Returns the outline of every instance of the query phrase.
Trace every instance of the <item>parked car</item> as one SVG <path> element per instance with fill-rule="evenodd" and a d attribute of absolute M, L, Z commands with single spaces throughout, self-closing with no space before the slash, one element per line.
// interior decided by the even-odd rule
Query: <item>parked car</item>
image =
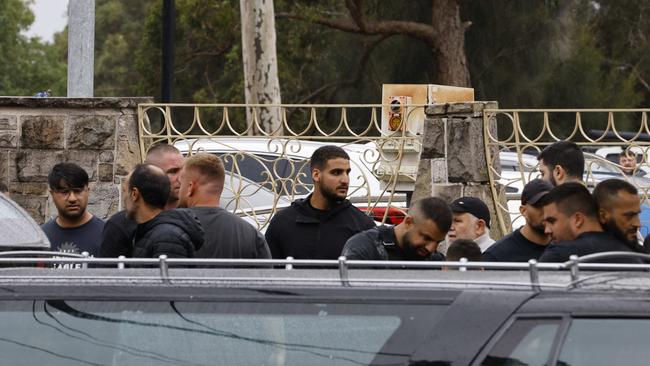
<path fill-rule="evenodd" d="M 186 156 L 190 151 L 211 153 L 221 156 L 227 172 L 234 176 L 239 176 L 260 185 L 266 189 L 290 201 L 296 198 L 307 197 L 313 186 L 309 163 L 309 159 L 316 149 L 325 145 L 334 145 L 342 147 L 350 157 L 352 171 L 350 175 L 350 186 L 348 197 L 352 203 L 360 209 L 370 211 L 375 220 L 382 221 L 386 212 L 387 222 L 397 224 L 405 217 L 406 195 L 402 193 L 392 194 L 384 191 L 379 180 L 374 174 L 376 164 L 379 160 L 379 153 L 373 144 L 345 144 L 341 143 L 303 140 L 270 139 L 263 137 L 248 137 L 244 138 L 223 136 L 216 138 L 179 140 L 174 145 Z"/>
<path fill-rule="evenodd" d="M 650 355 L 646 342 L 650 335 L 650 281 L 644 273 L 632 271 L 624 265 L 609 265 L 610 272 L 589 272 L 595 268 L 581 262 L 571 273 L 565 264 L 534 265 L 527 271 L 528 263 L 501 265 L 506 270 L 462 271 L 438 269 L 491 265 L 483 263 L 382 263 L 387 269 L 361 269 L 362 263 L 339 261 L 273 261 L 213 260 L 223 265 L 255 268 L 188 268 L 192 260 L 138 260 L 144 265 L 160 264 L 160 268 L 133 268 L 136 259 L 55 259 L 88 263 L 91 268 L 74 270 L 22 268 L 0 270 L 0 320 L 3 326 L 0 348 L 5 364 L 48 365 L 322 365 L 646 365 Z M 101 263 L 126 263 L 125 269 L 92 268 L 93 262 Z M 269 268 L 270 262 L 293 267 Z M 320 269 L 307 268 L 316 264 Z M 205 267 L 206 261 L 196 263 Z"/>
<path fill-rule="evenodd" d="M 19 250 L 50 250 L 50 244 L 48 239 L 39 226 L 25 210 L 4 194 L 0 193 L 0 251 Z"/>

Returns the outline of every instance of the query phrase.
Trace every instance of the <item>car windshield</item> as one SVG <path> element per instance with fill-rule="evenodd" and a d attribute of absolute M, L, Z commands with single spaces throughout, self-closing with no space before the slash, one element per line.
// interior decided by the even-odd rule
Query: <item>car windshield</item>
<path fill-rule="evenodd" d="M 389 305 L 383 304 L 212 302 L 64 301 L 9 301 L 0 303 L 0 320 L 3 325 L 3 334 L 0 338 L 0 350 L 6 363 L 13 364 L 46 365 L 254 365 L 368 365 L 379 357 L 401 364 L 407 361 L 410 354 L 400 354 L 391 348 L 395 337 L 400 335 L 409 339 L 407 350 L 417 347 L 411 336 L 422 337 L 422 331 L 429 332 L 446 307 L 441 305 Z"/>

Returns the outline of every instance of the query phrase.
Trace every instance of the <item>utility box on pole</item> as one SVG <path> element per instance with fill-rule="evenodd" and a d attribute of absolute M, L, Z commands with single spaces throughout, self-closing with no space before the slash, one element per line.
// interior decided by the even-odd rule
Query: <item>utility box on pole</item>
<path fill-rule="evenodd" d="M 456 102 L 467 102 L 474 101 L 474 88 L 468 88 L 429 84 L 384 84 L 382 90 L 382 116 L 381 123 L 382 135 L 392 139 L 377 143 L 382 156 L 377 174 L 381 179 L 382 187 L 401 192 L 413 192 L 422 148 L 422 135 L 424 130 L 425 116 L 425 109 L 426 105 Z"/>

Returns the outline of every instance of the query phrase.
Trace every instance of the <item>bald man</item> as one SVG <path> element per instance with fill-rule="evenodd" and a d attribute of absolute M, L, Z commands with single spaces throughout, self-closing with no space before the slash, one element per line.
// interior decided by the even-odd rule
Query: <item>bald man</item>
<path fill-rule="evenodd" d="M 125 209 L 113 215 L 105 224 L 102 236 L 102 241 L 100 249 L 100 256 L 105 257 L 132 256 L 133 240 L 137 225 L 135 221 L 127 217 Z M 166 203 L 164 209 L 169 210 L 178 207 L 178 194 L 180 187 L 179 176 L 184 162 L 184 158 L 177 148 L 171 145 L 163 144 L 156 144 L 149 149 L 146 156 L 145 163 L 153 165 L 163 170 L 170 183 L 170 190 L 168 196 L 164 198 Z"/>
<path fill-rule="evenodd" d="M 224 188 L 225 170 L 220 158 L 210 154 L 197 154 L 188 158 L 185 163 L 180 175 L 179 207 L 188 208 L 198 217 L 205 232 L 205 242 L 202 248 L 197 251 L 196 256 L 202 258 L 238 258 L 267 259 L 271 258 L 270 250 L 263 235 L 252 226 L 241 218 L 227 211 L 219 206 L 221 194 Z"/>

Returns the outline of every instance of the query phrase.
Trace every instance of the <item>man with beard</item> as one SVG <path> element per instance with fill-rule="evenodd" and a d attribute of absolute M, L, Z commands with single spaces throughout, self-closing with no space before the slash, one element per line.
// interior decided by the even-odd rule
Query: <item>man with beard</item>
<path fill-rule="evenodd" d="M 545 228 L 543 222 L 543 210 L 541 202 L 543 197 L 554 188 L 549 182 L 539 179 L 535 179 L 525 185 L 521 197 L 521 205 L 519 209 L 521 215 L 525 218 L 526 224 L 520 228 L 502 238 L 484 252 L 482 257 L 483 261 L 500 262 L 526 262 L 531 259 L 539 259 L 551 239 L 545 233 Z"/>
<path fill-rule="evenodd" d="M 346 199 L 349 186 L 350 163 L 348 154 L 340 147 L 328 145 L 319 148 L 312 154 L 310 167 L 314 186 L 313 192 L 306 198 L 294 201 L 291 206 L 280 211 L 274 215 L 266 232 L 266 238 L 273 258 L 285 258 L 289 256 L 299 259 L 337 259 L 345 243 L 351 236 L 375 226 L 374 221 L 368 216 L 355 207 Z"/>
<path fill-rule="evenodd" d="M 401 223 L 395 226 L 384 226 L 375 227 L 352 236 L 346 243 L 341 255 L 351 260 L 396 260 L 401 261 L 424 260 L 444 260 L 444 256 L 436 253 L 438 243 L 444 240 L 445 236 L 451 225 L 452 213 L 445 201 L 435 197 L 430 197 L 418 201 L 410 208 L 406 217 Z"/>
<path fill-rule="evenodd" d="M 582 182 L 583 180 L 585 159 L 582 151 L 578 145 L 569 141 L 558 141 L 548 146 L 539 154 L 537 158 L 539 162 L 539 168 L 542 175 L 541 179 L 545 180 L 555 186 L 570 182 Z"/>
<path fill-rule="evenodd" d="M 632 249 L 609 233 L 604 231 L 599 220 L 598 206 L 585 186 L 580 183 L 566 183 L 556 187 L 547 194 L 543 201 L 545 233 L 550 236 L 552 241 L 539 259 L 542 262 L 564 262 L 569 260 L 571 255 L 583 256 L 594 253 L 616 251 L 632 252 Z M 640 263 L 639 259 L 615 258 L 603 260 L 607 262 Z"/>
<path fill-rule="evenodd" d="M 104 222 L 86 210 L 89 196 L 89 177 L 84 169 L 73 163 L 59 163 L 54 166 L 48 177 L 51 197 L 59 215 L 42 225 L 41 228 L 45 233 L 50 241 L 52 250 L 70 253 L 78 253 L 87 252 L 92 256 L 99 254 L 99 245 L 101 241 Z"/>
<path fill-rule="evenodd" d="M 639 252 L 643 252 L 643 248 L 639 244 L 638 236 L 638 231 L 640 227 L 641 201 L 636 188 L 626 181 L 617 179 L 609 179 L 601 182 L 597 185 L 593 192 L 593 196 L 598 206 L 599 221 L 606 230 L 633 250 Z"/>
<path fill-rule="evenodd" d="M 137 223 L 133 220 L 127 218 L 126 211 L 123 210 L 110 217 L 105 226 L 103 232 L 100 253 L 100 257 L 114 257 L 123 256 L 130 257 L 133 246 L 133 238 L 135 234 Z M 180 184 L 179 177 L 183 164 L 184 158 L 177 148 L 171 145 L 163 144 L 156 144 L 149 149 L 145 159 L 145 163 L 151 164 L 160 168 L 164 171 L 170 183 L 170 190 L 164 209 L 167 210 L 175 208 L 178 206 Z"/>
<path fill-rule="evenodd" d="M 199 221 L 191 211 L 183 209 L 164 210 L 170 190 L 170 182 L 162 169 L 150 164 L 139 164 L 129 176 L 127 188 L 124 192 L 127 217 L 137 223 L 133 249 L 133 257 L 148 258 L 156 258 L 161 255 L 166 255 L 171 258 L 191 258 L 195 256 L 195 252 L 202 246 L 204 233 Z"/>

